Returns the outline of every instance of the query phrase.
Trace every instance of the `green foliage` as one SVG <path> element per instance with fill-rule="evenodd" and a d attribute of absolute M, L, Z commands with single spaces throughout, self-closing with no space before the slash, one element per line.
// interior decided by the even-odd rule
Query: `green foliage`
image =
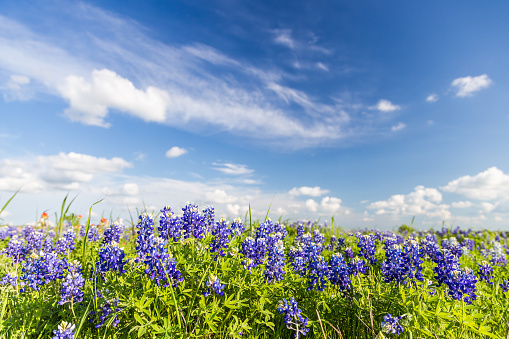
<path fill-rule="evenodd" d="M 185 279 L 175 288 L 158 286 L 144 274 L 143 265 L 136 262 L 135 238 L 130 228 L 125 234 L 130 236 L 121 240 L 129 261 L 126 272 L 120 276 L 108 271 L 104 281 L 86 279 L 85 302 L 59 305 L 61 282 L 42 286 L 41 290 L 21 293 L 19 288 L 8 285 L 0 286 L 2 296 L 0 300 L 0 337 L 17 338 L 48 338 L 62 320 L 76 324 L 76 338 L 239 338 L 241 332 L 245 338 L 289 338 L 293 335 L 286 327 L 278 310 L 278 303 L 284 298 L 295 297 L 304 316 L 309 318 L 309 338 L 368 338 L 397 337 L 390 334 L 382 334 L 381 323 L 386 313 L 401 316 L 405 331 L 400 338 L 501 338 L 506 336 L 509 318 L 509 297 L 498 285 L 509 276 L 508 266 L 495 266 L 493 286 L 481 281 L 477 285 L 477 300 L 471 305 L 449 298 L 444 285 L 431 287 L 427 282 L 434 279 L 433 263 L 427 260 L 423 264 L 424 281 L 408 286 L 386 283 L 380 269 L 380 262 L 386 258 L 380 242 L 377 243 L 376 257 L 379 263 L 370 267 L 366 274 L 352 277 L 352 291 L 344 293 L 331 285 L 322 292 L 308 291 L 306 279 L 294 272 L 287 259 L 284 280 L 271 284 L 265 283 L 263 268 L 257 267 L 250 274 L 242 265 L 243 256 L 239 252 L 241 241 L 258 226 L 249 213 L 249 222 L 244 236 L 234 238 L 225 257 L 215 258 L 206 248 L 212 240 L 212 234 L 200 241 L 194 238 L 172 243 L 168 247 Z M 77 242 L 76 250 L 67 255 L 68 261 L 81 260 L 87 278 L 93 262 L 98 260 L 99 243 L 87 242 L 91 211 L 85 226 L 85 237 Z M 94 297 L 98 291 L 105 291 L 106 299 L 119 299 L 119 326 L 113 327 L 111 318 L 99 329 L 94 328 L 101 305 Z M 224 295 L 203 296 L 205 282 L 210 274 L 218 276 L 225 285 Z M 0 260 L 0 277 L 14 271 L 21 275 L 21 266 L 2 256 Z M 355 254 L 359 253 L 354 236 L 328 228 L 326 236 L 328 241 L 333 234 L 345 237 L 345 246 L 352 248 Z M 477 271 L 476 264 L 485 259 L 478 251 L 461 257 L 461 264 Z M 472 235 L 477 244 L 495 236 L 491 231 Z M 296 235 L 295 228 L 287 227 L 289 235 L 285 240 L 286 254 Z M 68 215 L 64 199 L 60 221 L 76 221 L 74 214 Z M 402 225 L 398 231 L 408 236 L 414 232 L 411 226 Z M 333 252 L 325 249 L 324 258 L 329 261 Z M 7 247 L 7 241 L 2 241 L 0 248 Z M 92 310 L 96 312 L 95 316 L 89 315 Z"/>

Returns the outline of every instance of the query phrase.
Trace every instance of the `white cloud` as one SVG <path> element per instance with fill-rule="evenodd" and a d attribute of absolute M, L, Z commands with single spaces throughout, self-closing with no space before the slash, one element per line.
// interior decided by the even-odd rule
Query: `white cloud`
<path fill-rule="evenodd" d="M 428 102 L 435 102 L 439 100 L 438 94 L 434 93 L 430 95 L 426 98 L 427 103 Z"/>
<path fill-rule="evenodd" d="M 491 213 L 497 206 L 497 204 L 494 204 L 486 202 L 481 202 L 481 206 L 483 210 L 484 213 Z"/>
<path fill-rule="evenodd" d="M 214 169 L 223 173 L 231 175 L 247 175 L 252 174 L 255 170 L 247 168 L 247 166 L 243 164 L 225 163 L 212 163 L 217 167 L 214 167 Z"/>
<path fill-rule="evenodd" d="M 463 195 L 471 199 L 480 200 L 492 200 L 509 199 L 509 175 L 496 167 L 492 167 L 474 176 L 466 175 L 452 181 L 440 188 L 444 191 Z"/>
<path fill-rule="evenodd" d="M 456 208 L 467 208 L 472 206 L 473 204 L 469 201 L 456 201 L 458 202 L 453 202 L 451 203 L 451 207 Z"/>
<path fill-rule="evenodd" d="M 305 205 L 308 210 L 312 212 L 316 212 L 318 207 L 318 203 L 314 200 L 312 199 L 308 199 L 307 201 L 306 199 Z"/>
<path fill-rule="evenodd" d="M 111 126 L 104 121 L 110 109 L 116 109 L 130 114 L 140 118 L 148 122 L 165 122 L 166 111 L 170 101 L 168 93 L 161 89 L 151 86 L 144 90 L 137 89 L 130 80 L 122 77 L 110 70 L 106 69 L 94 70 L 92 73 L 92 80 L 89 82 L 82 77 L 71 75 L 66 77 L 64 83 L 57 88 L 64 98 L 68 99 L 70 103 L 70 107 L 65 111 L 66 115 L 73 121 L 78 121 L 85 124 L 106 127 Z"/>
<path fill-rule="evenodd" d="M 380 112 L 389 112 L 399 110 L 402 108 L 398 105 L 396 105 L 391 102 L 390 101 L 385 99 L 381 99 L 375 106 L 370 107 L 370 109 L 382 111 Z"/>
<path fill-rule="evenodd" d="M 323 197 L 320 203 L 316 202 L 314 199 L 310 199 L 306 200 L 305 205 L 308 210 L 312 212 L 317 212 L 324 213 L 328 215 L 331 215 L 341 210 L 341 204 L 342 200 L 338 198 L 326 196 L 327 197 Z M 345 210 L 346 214 L 350 214 L 349 210 Z"/>
<path fill-rule="evenodd" d="M 295 196 L 306 195 L 316 197 L 320 196 L 329 192 L 329 191 L 325 189 L 321 189 L 319 186 L 311 187 L 305 186 L 303 186 L 298 188 L 296 187 L 292 188 L 288 193 L 293 196 Z"/>
<path fill-rule="evenodd" d="M 169 149 L 166 153 L 166 157 L 171 158 L 175 158 L 183 155 L 187 153 L 188 152 L 186 149 L 178 147 L 179 146 L 173 146 L 173 147 Z"/>
<path fill-rule="evenodd" d="M 432 120 L 427 120 L 428 127 L 429 126 L 430 126 L 434 125 L 434 121 Z"/>
<path fill-rule="evenodd" d="M 287 29 L 277 29 L 272 31 L 275 35 L 274 43 L 275 41 L 275 43 L 283 45 L 291 49 L 295 49 L 295 43 L 291 36 L 292 32 L 291 30 Z"/>
<path fill-rule="evenodd" d="M 215 204 L 230 204 L 234 202 L 236 202 L 237 199 L 235 197 L 228 195 L 226 191 L 222 189 L 216 189 L 214 190 L 206 193 L 205 196 L 208 201 L 210 201 Z"/>
<path fill-rule="evenodd" d="M 473 77 L 469 76 L 455 79 L 451 84 L 451 86 L 456 88 L 457 91 L 456 96 L 461 97 L 465 97 L 473 95 L 476 92 L 489 87 L 491 85 L 492 81 L 487 74 L 484 74 L 479 76 Z"/>
<path fill-rule="evenodd" d="M 332 214 L 339 211 L 341 207 L 341 204 L 342 200 L 338 198 L 326 196 L 322 200 L 320 205 L 323 211 L 327 213 L 331 213 Z"/>
<path fill-rule="evenodd" d="M 451 214 L 448 209 L 449 206 L 445 204 L 441 204 L 443 198 L 441 193 L 435 188 L 427 188 L 423 186 L 416 186 L 413 192 L 406 195 L 400 194 L 391 196 L 389 199 L 372 203 L 366 208 L 376 210 L 375 214 L 379 215 L 388 214 L 399 216 L 412 215 L 420 215 L 424 214 L 428 217 L 441 217 L 443 220 L 451 218 Z"/>
<path fill-rule="evenodd" d="M 86 183 L 91 181 L 96 175 L 101 174 L 120 172 L 123 169 L 132 165 L 123 159 L 116 157 L 110 159 L 94 157 L 94 156 L 71 152 L 69 153 L 59 153 L 58 155 L 44 156 L 39 156 L 30 161 L 7 159 L 0 160 L 0 190 L 15 191 L 21 187 L 23 192 L 38 192 L 48 189 L 57 189 L 70 190 L 79 189 L 81 183 Z"/>
<path fill-rule="evenodd" d="M 398 124 L 391 127 L 391 131 L 396 132 L 394 131 L 399 131 L 405 128 L 406 126 L 407 125 L 401 122 L 398 123 Z"/>
<path fill-rule="evenodd" d="M 134 21 L 121 18 L 84 3 L 80 3 L 66 12 L 72 25 L 63 22 L 53 32 L 34 31 L 18 22 L 0 15 L 0 69 L 11 74 L 22 74 L 28 78 L 34 91 L 62 97 L 70 103 L 65 116 L 85 124 L 109 127 L 108 115 L 122 113 L 131 115 L 146 121 L 161 123 L 184 129 L 191 127 L 195 133 L 215 129 L 261 140 L 267 144 L 276 141 L 281 145 L 292 148 L 300 148 L 342 139 L 361 129 L 346 128 L 349 123 L 348 114 L 335 105 L 328 104 L 329 96 L 317 98 L 299 90 L 282 85 L 286 73 L 278 70 L 268 71 L 230 58 L 220 51 L 206 45 L 193 43 L 181 46 L 164 44 L 147 36 L 144 29 Z M 295 114 L 297 108 L 288 106 L 285 102 L 295 102 L 305 110 L 306 115 Z M 326 52 L 315 45 L 316 39 L 307 45 L 311 50 Z M 280 33 L 283 42 L 285 33 L 292 42 L 291 37 L 283 29 Z"/>
<path fill-rule="evenodd" d="M 137 184 L 135 183 L 125 183 L 123 186 L 123 192 L 124 194 L 133 196 L 139 194 L 139 188 Z"/>
<path fill-rule="evenodd" d="M 325 71 L 329 71 L 329 68 L 321 62 L 317 62 L 316 65 L 319 69 L 321 69 Z"/>

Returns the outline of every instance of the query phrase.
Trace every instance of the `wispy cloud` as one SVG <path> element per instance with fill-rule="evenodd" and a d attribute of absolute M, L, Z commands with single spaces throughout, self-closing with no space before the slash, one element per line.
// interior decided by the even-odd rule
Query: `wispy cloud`
<path fill-rule="evenodd" d="M 470 76 L 458 78 L 454 80 L 450 85 L 456 89 L 456 96 L 460 97 L 464 97 L 471 96 L 476 92 L 489 87 L 492 83 L 492 81 L 487 74 L 485 74 L 478 76 L 474 77 Z"/>
<path fill-rule="evenodd" d="M 119 112 L 126 113 L 146 121 L 162 123 L 182 128 L 192 123 L 196 132 L 212 128 L 266 141 L 276 139 L 292 147 L 304 147 L 347 137 L 353 129 L 346 128 L 350 122 L 346 113 L 303 92 L 282 84 L 281 73 L 267 71 L 233 59 L 213 47 L 202 44 L 174 45 L 164 44 L 147 36 L 137 23 L 121 18 L 81 2 L 66 13 L 71 13 L 73 25 L 65 25 L 47 35 L 31 30 L 29 26 L 0 15 L 0 69 L 17 75 L 17 80 L 30 79 L 30 83 L 21 85 L 60 97 L 69 102 L 69 108 L 64 112 L 69 119 L 86 124 L 107 127 L 111 125 L 107 116 Z M 291 44 L 291 34 L 286 31 L 280 31 L 280 40 Z M 287 105 L 291 102 L 297 103 L 305 112 L 304 117 Z M 87 27 L 85 35 L 79 27 Z M 271 93 L 284 101 L 276 100 Z M 222 71 L 226 66 L 228 76 Z"/>
<path fill-rule="evenodd" d="M 283 45 L 291 49 L 295 49 L 295 43 L 291 36 L 293 32 L 289 29 L 274 29 L 273 32 L 275 36 L 274 41 L 275 43 Z"/>
<path fill-rule="evenodd" d="M 427 103 L 428 102 L 435 102 L 439 100 L 439 98 L 437 94 L 435 93 L 431 94 L 426 98 Z"/>
<path fill-rule="evenodd" d="M 405 124 L 401 122 L 398 123 L 398 124 L 391 127 L 391 131 L 395 132 L 397 131 L 404 130 L 402 129 L 406 128 L 406 124 Z"/>
<path fill-rule="evenodd" d="M 174 158 L 179 157 L 187 153 L 188 152 L 186 149 L 176 146 L 171 147 L 166 153 L 166 157 L 169 158 Z"/>
<path fill-rule="evenodd" d="M 251 174 L 255 171 L 246 167 L 248 166 L 243 164 L 225 163 L 213 163 L 214 167 L 214 169 L 223 173 L 230 175 L 247 175 Z"/>

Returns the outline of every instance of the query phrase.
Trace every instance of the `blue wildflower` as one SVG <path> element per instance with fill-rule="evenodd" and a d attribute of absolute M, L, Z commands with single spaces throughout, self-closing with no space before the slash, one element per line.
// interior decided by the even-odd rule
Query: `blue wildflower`
<path fill-rule="evenodd" d="M 76 325 L 62 321 L 63 322 L 59 325 L 58 325 L 57 329 L 53 331 L 54 336 L 53 339 L 73 339 L 74 337 L 74 332 L 75 326 Z"/>
<path fill-rule="evenodd" d="M 202 294 L 206 297 L 208 296 L 214 291 L 217 295 L 221 296 L 225 293 L 222 290 L 224 289 L 225 285 L 221 283 L 220 279 L 218 277 L 211 274 L 208 281 L 206 282 L 207 290 Z"/>
<path fill-rule="evenodd" d="M 399 320 L 403 317 L 394 317 L 390 314 L 387 314 L 383 319 L 385 320 L 381 322 L 382 330 L 383 332 L 392 334 L 396 334 L 398 335 L 404 332 L 404 328 L 399 324 Z"/>
<path fill-rule="evenodd" d="M 339 290 L 343 292 L 350 291 L 351 289 L 350 270 L 343 257 L 341 254 L 332 254 L 331 259 L 329 262 L 329 280 L 331 284 L 337 286 Z"/>
<path fill-rule="evenodd" d="M 479 277 L 480 281 L 484 280 L 485 281 L 489 284 L 493 284 L 494 283 L 490 280 L 493 278 L 492 272 L 493 274 L 493 269 L 490 264 L 486 261 L 483 261 L 479 266 L 480 271 L 479 272 Z"/>
<path fill-rule="evenodd" d="M 288 329 L 295 331 L 294 335 L 297 339 L 301 337 L 301 335 L 304 336 L 309 332 L 308 323 L 308 318 L 304 318 L 301 314 L 301 311 L 298 307 L 297 303 L 294 298 L 290 298 L 289 302 L 284 298 L 280 303 L 278 309 L 279 313 L 284 314 L 284 321 Z"/>
<path fill-rule="evenodd" d="M 180 239 L 182 226 L 182 220 L 176 216 L 174 212 L 171 210 L 170 206 L 166 206 L 161 210 L 160 221 L 159 221 L 160 225 L 158 228 L 159 232 L 159 236 L 169 241 L 170 239 L 174 241 L 178 241 Z"/>
<path fill-rule="evenodd" d="M 269 248 L 267 253 L 268 259 L 267 263 L 265 267 L 265 282 L 270 283 L 283 280 L 285 261 L 284 244 L 281 238 L 277 235 L 281 233 L 277 233 L 277 234 L 269 236 Z"/>
<path fill-rule="evenodd" d="M 102 245 L 106 245 L 113 242 L 118 243 L 120 240 L 121 235 L 123 232 L 123 226 L 117 221 L 115 221 L 105 230 L 103 236 Z"/>
<path fill-rule="evenodd" d="M 61 292 L 62 296 L 60 301 L 58 303 L 62 305 L 67 302 L 71 302 L 71 306 L 75 303 L 83 301 L 83 296 L 84 294 L 82 290 L 84 286 L 85 282 L 81 270 L 81 266 L 78 261 L 74 261 L 68 265 L 68 273 L 62 286 Z"/>
<path fill-rule="evenodd" d="M 202 239 L 206 229 L 203 216 L 199 214 L 198 206 L 190 203 L 183 208 L 183 216 L 181 217 L 182 223 L 183 235 L 184 239 L 188 239 L 192 234 L 195 238 Z"/>

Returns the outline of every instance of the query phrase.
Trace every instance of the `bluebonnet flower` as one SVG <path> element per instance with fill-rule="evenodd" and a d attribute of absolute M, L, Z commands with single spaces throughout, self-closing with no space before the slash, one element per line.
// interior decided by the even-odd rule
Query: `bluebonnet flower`
<path fill-rule="evenodd" d="M 307 271 L 308 286 L 307 290 L 310 291 L 316 287 L 319 291 L 323 291 L 327 286 L 327 280 L 329 272 L 328 269 L 328 263 L 325 261 L 323 256 L 311 256 L 308 262 Z"/>
<path fill-rule="evenodd" d="M 313 242 L 320 248 L 320 252 L 323 250 L 325 242 L 325 236 L 321 233 L 319 229 L 314 229 L 313 234 Z"/>
<path fill-rule="evenodd" d="M 404 332 L 404 328 L 399 324 L 399 320 L 403 317 L 394 317 L 390 314 L 387 314 L 383 319 L 385 320 L 381 322 L 382 331 L 386 333 L 396 334 L 398 335 Z"/>
<path fill-rule="evenodd" d="M 206 282 L 207 290 L 208 291 L 203 292 L 203 295 L 207 297 L 208 296 L 214 291 L 217 295 L 221 296 L 225 293 L 222 290 L 224 289 L 225 285 L 221 283 L 220 279 L 218 277 L 211 274 L 208 281 Z"/>
<path fill-rule="evenodd" d="M 123 232 L 123 227 L 118 221 L 114 221 L 104 232 L 102 241 L 102 245 L 106 245 L 112 242 L 118 243 L 120 240 L 121 235 Z"/>
<path fill-rule="evenodd" d="M 11 238 L 16 235 L 17 235 L 17 229 L 15 226 L 11 226 L 1 226 L 0 229 L 0 240 L 6 240 L 7 238 Z"/>
<path fill-rule="evenodd" d="M 437 253 L 437 257 L 435 261 L 438 264 L 433 269 L 437 275 L 436 278 L 439 286 L 442 284 L 446 284 L 448 288 L 448 294 L 456 300 L 463 300 L 470 304 L 476 299 L 476 294 L 475 296 L 477 278 L 471 269 L 468 268 L 460 269 L 458 258 L 449 251 L 447 250 L 443 250 Z"/>
<path fill-rule="evenodd" d="M 0 282 L 0 285 L 4 285 L 9 284 L 13 287 L 17 287 L 17 283 L 18 277 L 16 273 L 7 273 L 6 276 L 4 276 Z"/>
<path fill-rule="evenodd" d="M 24 235 L 25 239 L 27 242 L 26 246 L 28 251 L 33 251 L 37 252 L 41 250 L 42 246 L 43 246 L 44 234 L 42 231 L 34 230 L 32 226 L 28 225 L 27 225 L 24 230 Z"/>
<path fill-rule="evenodd" d="M 124 266 L 125 266 L 128 260 L 124 261 L 125 253 L 123 248 L 120 248 L 116 242 L 112 242 L 100 249 L 98 253 L 99 260 L 96 264 L 96 269 L 99 274 L 103 274 L 109 271 L 117 272 L 117 274 L 121 274 L 125 272 Z"/>
<path fill-rule="evenodd" d="M 22 287 L 27 285 L 33 289 L 39 290 L 41 285 L 45 285 L 52 281 L 63 278 L 64 272 L 68 265 L 66 259 L 60 259 L 56 253 L 44 253 L 42 252 L 40 256 L 34 253 L 32 253 L 31 257 L 27 259 L 27 261 L 22 263 L 22 270 L 23 274 L 20 279 Z M 27 287 L 23 287 L 21 292 L 25 292 Z"/>
<path fill-rule="evenodd" d="M 53 331 L 54 336 L 53 339 L 73 339 L 74 337 L 74 333 L 75 325 L 64 321 L 63 321 L 62 322 L 58 327 L 57 329 Z"/>
<path fill-rule="evenodd" d="M 251 274 L 253 268 L 257 266 L 254 260 L 255 259 L 258 252 L 257 250 L 256 241 L 254 238 L 250 237 L 246 237 L 246 238 L 241 244 L 241 248 L 240 253 L 244 254 L 245 259 L 241 262 L 246 270 L 247 268 Z"/>
<path fill-rule="evenodd" d="M 158 228 L 159 232 L 159 236 L 167 240 L 173 239 L 173 241 L 177 241 L 180 239 L 182 226 L 182 220 L 176 216 L 174 212 L 171 210 L 170 206 L 166 206 L 161 210 L 160 221 L 159 221 L 160 225 Z"/>
<path fill-rule="evenodd" d="M 54 251 L 54 247 L 53 238 L 49 236 L 47 236 L 44 241 L 44 242 L 42 246 L 42 251 L 46 253 L 52 252 Z"/>
<path fill-rule="evenodd" d="M 407 281 L 407 279 L 415 279 L 422 281 L 423 279 L 421 271 L 422 269 L 421 251 L 416 240 L 410 239 L 406 241 L 403 248 L 399 245 L 395 243 L 398 241 L 393 241 L 388 238 L 385 245 L 390 244 L 385 251 L 386 258 L 382 263 L 381 270 L 384 276 L 384 282 L 390 282 L 395 281 L 397 285 Z M 412 280 L 408 282 L 411 283 L 416 284 L 415 280 Z"/>
<path fill-rule="evenodd" d="M 333 251 L 335 249 L 337 242 L 337 237 L 334 235 L 332 235 L 330 239 L 330 240 L 329 244 L 325 247 L 325 249 Z"/>
<path fill-rule="evenodd" d="M 267 255 L 268 259 L 266 266 L 265 273 L 265 282 L 271 283 L 275 281 L 279 281 L 283 280 L 285 261 L 284 245 L 283 240 L 279 238 L 278 234 L 272 235 L 269 236 L 269 247 Z"/>
<path fill-rule="evenodd" d="M 207 206 L 205 210 L 202 211 L 203 215 L 203 221 L 205 229 L 205 232 L 208 233 L 212 232 L 215 226 L 216 226 L 215 221 L 215 215 L 214 208 L 210 206 Z"/>
<path fill-rule="evenodd" d="M 467 238 L 465 238 L 461 244 L 462 246 L 467 248 L 469 251 L 473 251 L 475 247 L 475 241 L 471 239 Z"/>
<path fill-rule="evenodd" d="M 346 247 L 345 250 L 345 255 L 346 259 L 351 260 L 354 258 L 354 254 L 352 249 L 350 247 Z"/>
<path fill-rule="evenodd" d="M 461 246 L 455 237 L 451 237 L 448 239 L 443 239 L 442 242 L 442 247 L 443 249 L 447 249 L 454 255 L 459 257 L 463 254 L 463 250 Z"/>
<path fill-rule="evenodd" d="M 237 236 L 241 236 L 245 231 L 245 226 L 240 218 L 237 218 L 233 220 L 230 226 L 230 228 L 234 233 Z"/>
<path fill-rule="evenodd" d="M 94 242 L 98 241 L 100 237 L 99 234 L 99 228 L 95 225 L 90 225 L 89 230 L 88 237 L 88 241 L 93 242 Z"/>
<path fill-rule="evenodd" d="M 62 286 L 61 292 L 62 296 L 60 301 L 58 303 L 62 305 L 67 302 L 71 302 L 71 304 L 83 301 L 83 296 L 84 294 L 82 290 L 84 286 L 85 282 L 81 272 L 81 266 L 79 262 L 75 260 L 68 265 L 68 273 Z"/>
<path fill-rule="evenodd" d="M 153 227 L 154 223 L 152 218 L 148 214 L 144 213 L 139 216 L 139 221 L 137 225 L 138 230 L 137 232 L 138 236 L 136 240 L 136 249 L 138 256 L 143 261 L 145 257 L 152 249 L 152 244 L 151 244 L 154 233 Z"/>
<path fill-rule="evenodd" d="M 330 283 L 338 287 L 340 291 L 344 292 L 352 290 L 351 289 L 350 270 L 343 257 L 341 254 L 333 254 L 329 263 L 329 279 Z"/>
<path fill-rule="evenodd" d="M 55 252 L 59 254 L 60 255 L 66 255 L 71 251 L 75 249 L 75 239 L 76 235 L 73 230 L 69 230 L 58 240 L 55 246 Z"/>
<path fill-rule="evenodd" d="M 284 314 L 284 321 L 288 329 L 295 331 L 294 335 L 297 339 L 301 337 L 301 335 L 304 336 L 309 332 L 308 323 L 308 317 L 304 318 L 301 314 L 301 311 L 298 307 L 297 303 L 294 298 L 290 298 L 289 302 L 284 298 L 280 303 L 278 309 L 279 313 Z"/>
<path fill-rule="evenodd" d="M 504 280 L 503 282 L 499 284 L 502 289 L 503 292 L 508 292 L 509 290 L 509 280 Z"/>
<path fill-rule="evenodd" d="M 383 261 L 381 267 L 382 274 L 384 275 L 384 282 L 390 282 L 394 281 L 398 284 L 402 283 L 406 278 L 407 268 L 403 260 L 403 253 L 400 246 L 396 244 L 392 244 L 386 250 L 386 260 Z"/>
<path fill-rule="evenodd" d="M 114 328 L 118 325 L 120 321 L 117 316 L 122 309 L 118 308 L 119 299 L 115 299 L 107 300 L 101 292 L 97 290 L 97 299 L 104 299 L 104 304 L 100 308 L 100 313 L 99 317 L 98 322 L 94 327 L 99 328 L 103 326 L 106 320 L 110 317 L 112 321 L 111 324 Z M 95 318 L 96 312 L 94 310 L 89 313 L 93 317 L 89 319 L 89 322 L 93 322 Z M 113 313 L 113 317 L 109 316 Z"/>
<path fill-rule="evenodd" d="M 193 235 L 195 238 L 202 239 L 204 234 L 206 230 L 203 216 L 199 214 L 198 206 L 190 203 L 183 208 L 183 216 L 181 217 L 182 223 L 183 234 L 183 238 L 186 239 Z"/>
<path fill-rule="evenodd" d="M 355 257 L 348 265 L 350 273 L 351 276 L 355 276 L 360 273 L 365 274 L 367 268 L 366 263 L 364 260 L 359 258 L 360 257 Z"/>
<path fill-rule="evenodd" d="M 216 226 L 212 229 L 212 234 L 214 237 L 212 242 L 209 246 L 209 251 L 212 253 L 216 253 L 216 256 L 214 258 L 216 261 L 218 256 L 224 257 L 225 253 L 224 250 L 228 248 L 233 232 L 229 227 L 228 222 L 224 219 L 219 220 L 221 221 L 216 222 Z"/>
<path fill-rule="evenodd" d="M 171 283 L 173 287 L 176 287 L 179 282 L 183 281 L 180 271 L 176 267 L 177 263 L 175 259 L 165 248 L 166 242 L 163 238 L 159 237 L 155 238 L 152 237 L 152 241 L 153 245 L 145 257 L 144 262 L 146 266 L 145 272 L 151 280 L 155 281 L 159 287 L 162 281 L 165 288 Z"/>
<path fill-rule="evenodd" d="M 490 264 L 486 261 L 483 261 L 479 266 L 480 271 L 479 272 L 479 277 L 480 281 L 485 280 L 488 284 L 492 284 L 494 283 L 490 280 L 493 278 L 492 273 L 493 273 L 493 269 Z"/>
<path fill-rule="evenodd" d="M 377 261 L 375 258 L 376 247 L 375 240 L 374 236 L 370 235 L 363 235 L 359 233 L 356 235 L 358 240 L 357 246 L 359 247 L 360 253 L 365 259 L 369 260 L 372 265 L 374 265 Z"/>
<path fill-rule="evenodd" d="M 29 252 L 28 248 L 27 247 L 24 243 L 25 242 L 19 241 L 17 236 L 13 236 L 10 240 L 7 246 L 8 247 L 3 250 L 2 250 L 1 254 L 5 254 L 7 257 L 11 257 L 12 258 L 14 263 L 18 263 L 24 260 Z"/>
<path fill-rule="evenodd" d="M 302 223 L 298 223 L 297 225 L 296 232 L 296 236 L 294 240 L 295 243 L 300 243 L 304 234 L 305 230 L 304 225 Z"/>

